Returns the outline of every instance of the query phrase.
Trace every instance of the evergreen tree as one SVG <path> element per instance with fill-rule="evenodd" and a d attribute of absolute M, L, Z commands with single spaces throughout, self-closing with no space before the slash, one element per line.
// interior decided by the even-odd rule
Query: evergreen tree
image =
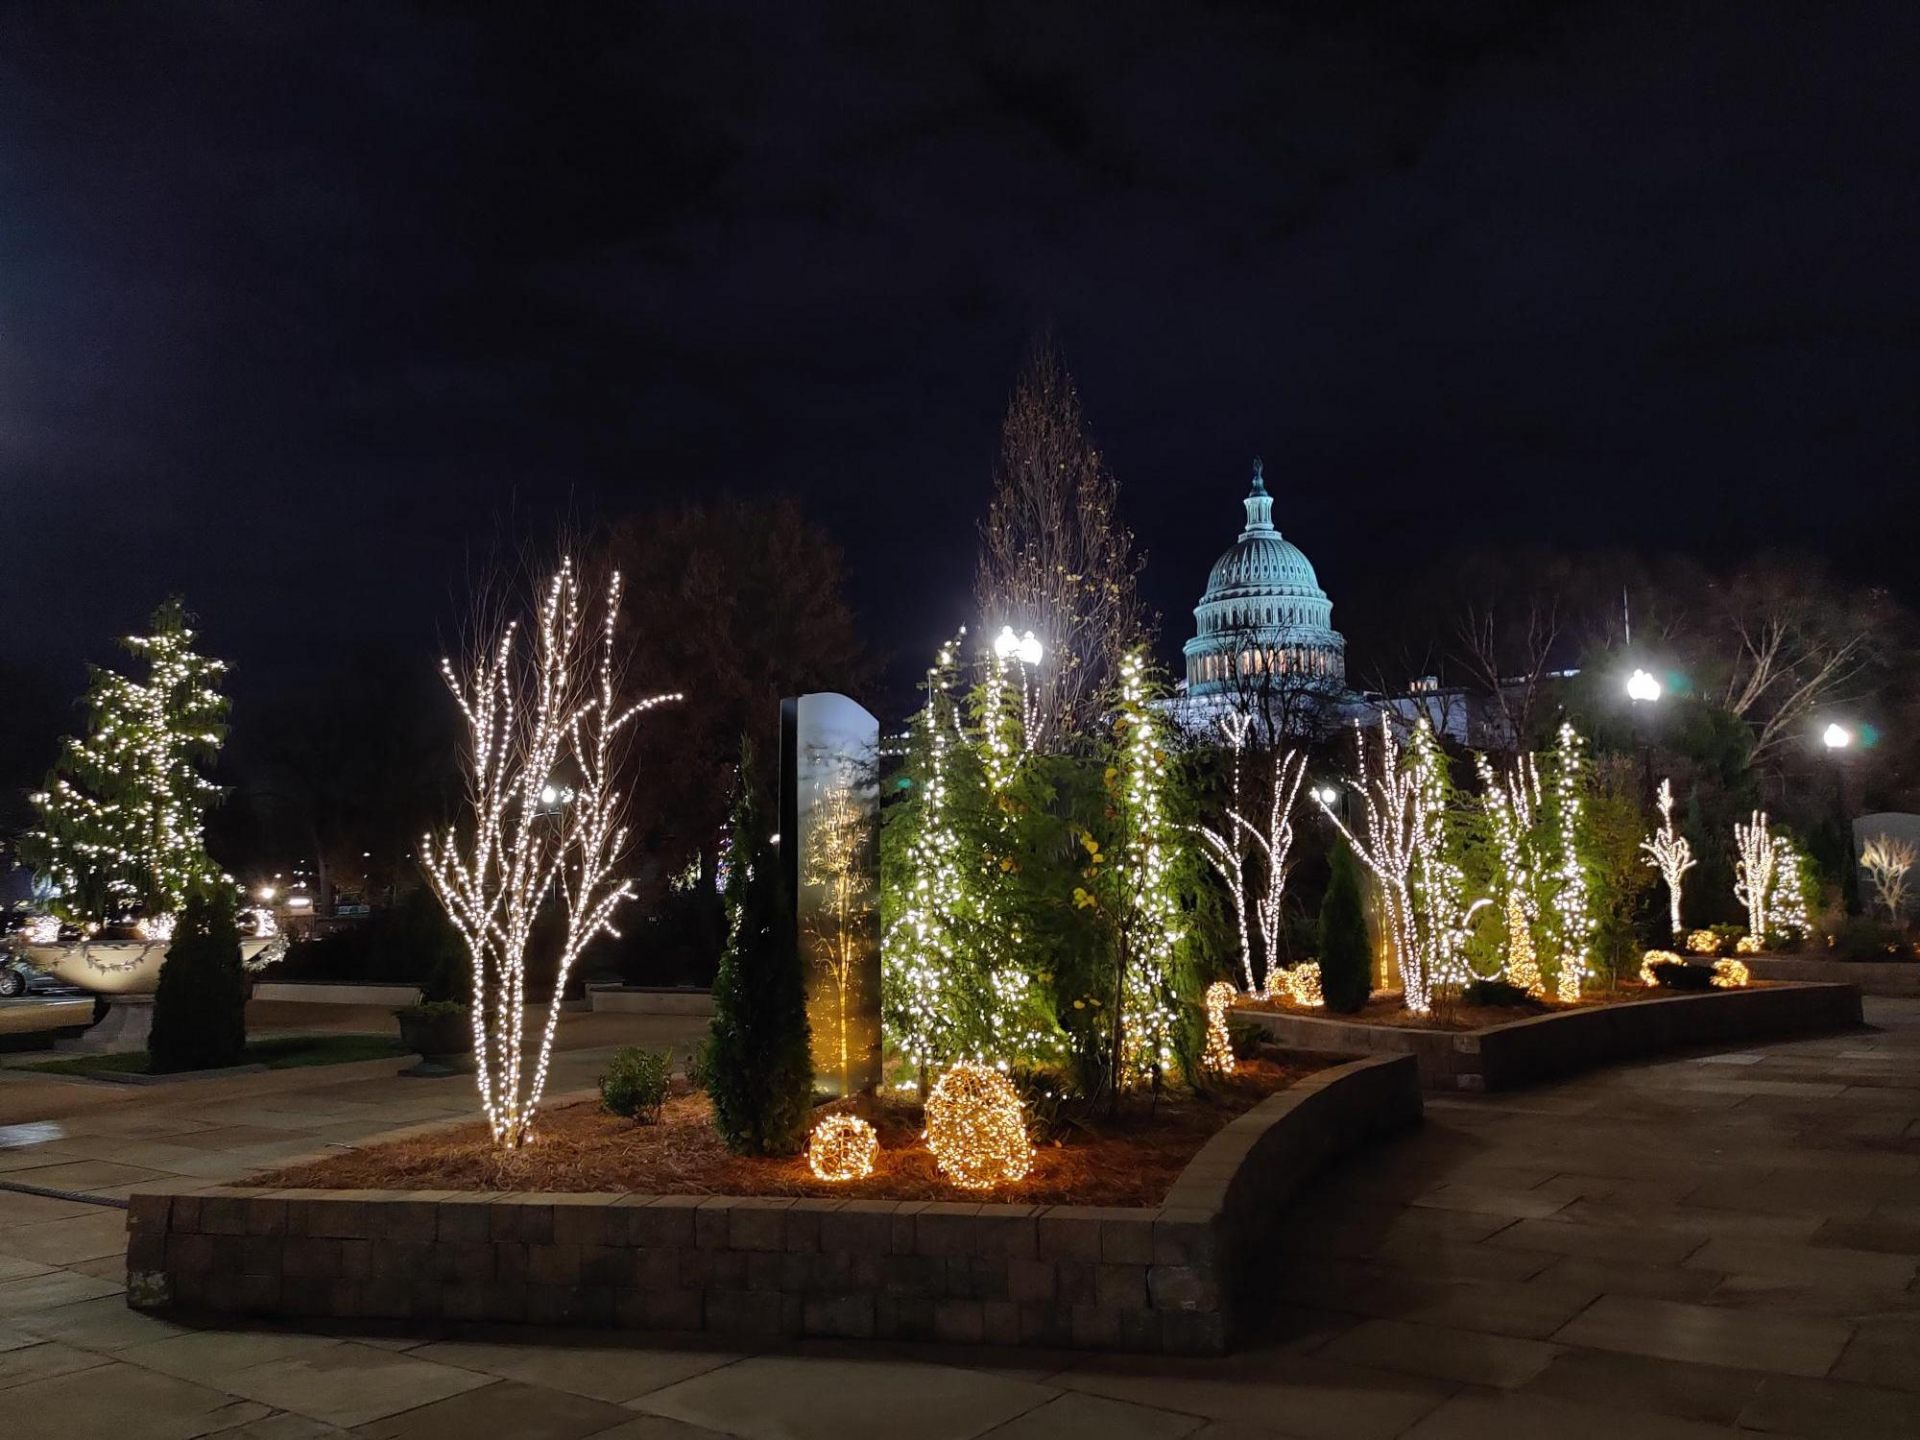
<path fill-rule="evenodd" d="M 1371 993 L 1371 957 L 1358 868 L 1348 847 L 1335 845 L 1331 853 L 1331 874 L 1320 911 L 1319 944 L 1322 992 L 1326 1009 L 1338 1013 L 1355 1014 L 1364 1006 Z"/>
<path fill-rule="evenodd" d="M 224 663 L 194 653 L 189 618 L 178 598 L 165 601 L 152 615 L 149 635 L 125 637 L 123 646 L 148 666 L 144 681 L 94 667 L 85 701 L 90 717 L 85 738 L 63 738 L 60 756 L 42 791 L 32 797 L 41 822 L 20 840 L 20 858 L 60 891 L 54 910 L 74 923 L 103 920 L 138 903 L 150 914 L 177 913 L 192 890 L 214 883 L 219 873 L 203 847 L 204 812 L 220 791 L 204 774 L 224 739 L 228 702 L 217 690 Z"/>
<path fill-rule="evenodd" d="M 194 889 L 178 922 L 157 985 L 149 1046 L 150 1070 L 156 1074 L 240 1064 L 245 1052 L 245 980 L 232 904 L 221 888 L 205 887 Z"/>
<path fill-rule="evenodd" d="M 807 1134 L 813 1072 L 801 960 L 784 872 L 755 780 L 752 751 L 743 745 L 738 793 L 733 814 L 726 895 L 728 934 L 715 982 L 707 1083 L 717 1128 L 730 1149 L 740 1153 L 785 1155 L 797 1151 Z"/>

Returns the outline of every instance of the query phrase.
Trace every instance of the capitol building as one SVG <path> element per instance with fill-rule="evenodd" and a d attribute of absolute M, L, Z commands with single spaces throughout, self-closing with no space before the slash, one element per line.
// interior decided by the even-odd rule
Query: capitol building
<path fill-rule="evenodd" d="M 1332 625 L 1332 604 L 1306 555 L 1275 528 L 1261 463 L 1255 460 L 1250 490 L 1243 501 L 1245 524 L 1234 544 L 1214 563 L 1195 613 L 1196 633 L 1184 646 L 1186 674 L 1181 705 L 1182 723 L 1193 729 L 1208 727 L 1219 714 L 1280 695 L 1313 694 L 1331 702 L 1346 698 L 1345 639 Z"/>

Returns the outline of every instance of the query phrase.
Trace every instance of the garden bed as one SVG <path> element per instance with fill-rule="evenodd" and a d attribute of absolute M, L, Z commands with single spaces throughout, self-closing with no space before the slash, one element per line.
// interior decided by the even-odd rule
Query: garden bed
<path fill-rule="evenodd" d="M 1233 1014 L 1260 1027 L 1274 1043 L 1296 1049 L 1353 1054 L 1414 1055 L 1426 1088 L 1475 1091 L 1519 1088 L 1593 1067 L 1670 1050 L 1833 1031 L 1861 1024 L 1860 988 L 1850 984 L 1773 983 L 1736 989 L 1690 992 L 1653 989 L 1630 990 L 1569 1006 L 1543 1004 L 1539 1014 L 1517 1016 L 1508 1008 L 1494 1011 L 1500 1020 L 1474 1028 L 1451 1028 L 1399 1012 L 1405 1021 L 1372 1021 L 1279 1004 L 1238 1006 Z"/>
<path fill-rule="evenodd" d="M 128 1303 L 136 1309 L 281 1319 L 526 1322 L 696 1332 L 716 1337 L 830 1336 L 1210 1354 L 1226 1349 L 1282 1229 L 1286 1200 L 1326 1162 L 1418 1120 L 1421 1102 L 1414 1062 L 1403 1057 L 1330 1064 L 1268 1094 L 1218 1127 L 1179 1172 L 1160 1204 L 1108 1206 L 863 1198 L 840 1186 L 829 1196 L 225 1187 L 182 1186 L 137 1192 L 128 1202 Z"/>
<path fill-rule="evenodd" d="M 1262 1100 L 1335 1061 L 1323 1055 L 1246 1061 L 1205 1095 L 1130 1099 L 1115 1116 L 1097 1112 L 1062 1125 L 1058 1135 L 1037 1145 L 1027 1179 L 984 1195 L 956 1186 L 942 1176 L 922 1141 L 919 1107 L 885 1102 L 867 1111 L 879 1134 L 881 1149 L 873 1176 L 835 1184 L 814 1177 L 805 1158 L 740 1157 L 727 1151 L 711 1124 L 706 1096 L 684 1092 L 670 1096 L 658 1125 L 637 1125 L 586 1101 L 543 1114 L 535 1144 L 514 1153 L 496 1150 L 483 1123 L 367 1147 L 260 1177 L 266 1185 L 333 1189 L 617 1192 L 919 1200 L 1017 1204 L 1158 1205 L 1186 1165 L 1214 1133 Z"/>

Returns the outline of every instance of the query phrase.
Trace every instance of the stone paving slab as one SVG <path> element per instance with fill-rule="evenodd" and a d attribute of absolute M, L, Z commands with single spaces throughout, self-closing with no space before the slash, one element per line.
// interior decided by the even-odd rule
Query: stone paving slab
<path fill-rule="evenodd" d="M 1259 1334 L 1224 1360 L 1010 1353 L 960 1346 L 837 1347 L 830 1343 L 739 1350 L 558 1331 L 461 1328 L 335 1334 L 182 1328 L 124 1309 L 117 1257 L 58 1258 L 97 1248 L 119 1212 L 0 1191 L 0 1430 L 6 1439 L 306 1440 L 358 1431 L 395 1437 L 594 1436 L 607 1440 L 713 1440 L 717 1437 L 1099 1436 L 1099 1440 L 1298 1440 L 1585 1437 L 1920 1436 L 1920 1281 L 1914 1274 L 1920 1203 L 1915 1085 L 1885 1083 L 1920 1073 L 1920 1002 L 1868 1001 L 1870 1030 L 1840 1038 L 1741 1049 L 1738 1066 L 1706 1055 L 1593 1073 L 1543 1092 L 1431 1103 L 1428 1124 L 1304 1193 L 1287 1214 L 1289 1240 Z M 68 1141 L 0 1154 L 0 1180 L 61 1165 L 161 1168 L 193 1151 L 237 1174 L 259 1144 L 350 1142 L 429 1117 L 471 1113 L 471 1083 L 306 1075 L 301 1086 L 252 1089 L 263 1077 L 222 1081 L 217 1116 L 162 1091 L 71 1112 Z M 563 1089 L 585 1083 L 603 1052 L 581 1048 L 555 1062 Z"/>

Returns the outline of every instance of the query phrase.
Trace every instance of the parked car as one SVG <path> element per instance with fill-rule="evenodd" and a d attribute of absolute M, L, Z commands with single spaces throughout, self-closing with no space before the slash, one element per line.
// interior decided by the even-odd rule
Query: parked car
<path fill-rule="evenodd" d="M 81 993 L 76 988 L 15 955 L 0 953 L 0 999 L 20 998 L 34 993 L 73 994 Z"/>

